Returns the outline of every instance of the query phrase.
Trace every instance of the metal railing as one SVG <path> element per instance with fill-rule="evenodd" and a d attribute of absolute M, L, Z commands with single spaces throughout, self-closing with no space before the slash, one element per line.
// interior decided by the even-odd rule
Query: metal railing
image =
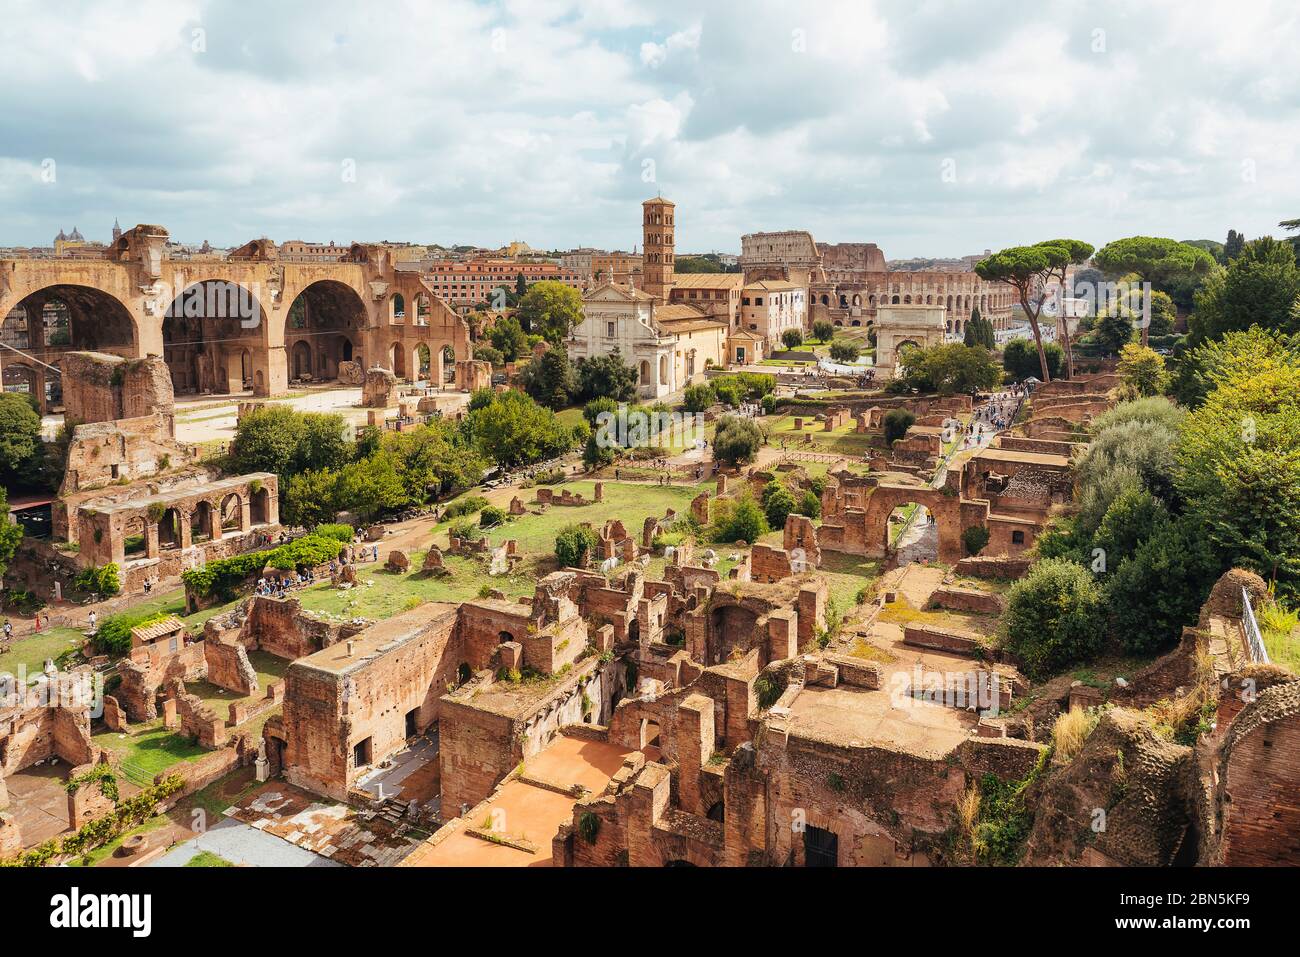
<path fill-rule="evenodd" d="M 1246 647 L 1252 662 L 1258 664 L 1269 664 L 1270 660 L 1253 610 L 1248 592 L 1242 587 L 1242 629 Z"/>

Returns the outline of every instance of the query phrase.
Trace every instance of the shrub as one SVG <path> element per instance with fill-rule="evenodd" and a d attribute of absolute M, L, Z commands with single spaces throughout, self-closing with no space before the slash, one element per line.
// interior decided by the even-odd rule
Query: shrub
<path fill-rule="evenodd" d="M 1002 625 L 1005 645 L 1029 676 L 1037 680 L 1046 678 L 1072 662 L 1091 659 L 1101 651 L 1103 637 L 1103 606 L 1101 593 L 1091 574 L 1080 565 L 1061 559 L 1044 559 L 1034 565 L 1026 577 L 1012 586 L 1007 596 L 1007 608 Z"/>
<path fill-rule="evenodd" d="M 505 524 L 509 519 L 508 513 L 503 509 L 497 506 L 491 505 L 487 505 L 481 510 L 479 518 L 479 525 L 483 528 L 490 528 Z"/>
<path fill-rule="evenodd" d="M 751 461 L 763 444 L 764 436 L 759 425 L 750 419 L 727 414 L 718 421 L 713 441 L 715 458 L 733 464 Z"/>
<path fill-rule="evenodd" d="M 455 519 L 478 512 L 488 505 L 488 500 L 481 496 L 465 496 L 448 504 L 443 512 L 443 519 Z"/>
<path fill-rule="evenodd" d="M 799 504 L 798 513 L 812 519 L 816 519 L 820 517 L 821 509 L 821 498 L 814 490 L 806 490 L 803 494 Z"/>
<path fill-rule="evenodd" d="M 355 529 L 350 524 L 342 523 L 323 523 L 318 525 L 312 530 L 312 534 L 346 543 L 350 543 L 355 536 Z"/>
<path fill-rule="evenodd" d="M 795 350 L 803 344 L 803 335 L 801 331 L 797 329 L 792 328 L 784 331 L 780 337 L 787 350 Z"/>
<path fill-rule="evenodd" d="M 884 437 L 886 442 L 891 445 L 897 440 L 904 437 L 909 429 L 916 421 L 916 417 L 910 410 L 903 408 L 897 408 L 889 411 L 885 416 L 883 422 Z"/>
<path fill-rule="evenodd" d="M 555 539 L 555 555 L 561 567 L 583 567 L 588 556 L 593 553 L 598 543 L 596 534 L 593 529 L 581 525 L 571 524 L 562 529 Z"/>
<path fill-rule="evenodd" d="M 769 394 L 762 397 L 760 404 L 765 415 L 772 415 L 776 408 L 776 396 Z"/>
<path fill-rule="evenodd" d="M 131 651 L 131 630 L 141 625 L 151 624 L 166 617 L 164 613 L 138 610 L 123 612 L 106 617 L 99 622 L 95 633 L 94 644 L 102 653 L 117 657 L 125 655 Z"/>
<path fill-rule="evenodd" d="M 81 591 L 104 596 L 116 595 L 121 589 L 120 571 L 118 565 L 112 561 L 102 566 L 88 568 L 79 573 L 74 580 L 74 586 Z"/>
<path fill-rule="evenodd" d="M 713 387 L 708 382 L 689 386 L 683 392 L 683 403 L 686 411 L 692 413 L 699 413 L 703 412 L 716 401 L 717 397 Z"/>
<path fill-rule="evenodd" d="M 835 362 L 846 364 L 856 362 L 860 354 L 860 346 L 855 342 L 847 340 L 837 340 L 832 342 L 829 349 L 831 357 Z"/>
<path fill-rule="evenodd" d="M 448 529 L 448 537 L 469 541 L 478 541 L 484 537 L 482 527 L 469 519 L 459 519 L 452 522 Z"/>
<path fill-rule="evenodd" d="M 718 499 L 715 508 L 714 519 L 710 529 L 710 536 L 714 542 L 729 543 L 742 541 L 752 544 L 771 530 L 764 513 L 747 488 L 737 499 Z"/>
<path fill-rule="evenodd" d="M 764 488 L 762 496 L 762 503 L 766 519 L 771 528 L 783 528 L 788 515 L 796 510 L 796 501 L 794 496 L 784 483 L 778 480 L 769 481 Z"/>
<path fill-rule="evenodd" d="M 966 528 L 962 534 L 962 541 L 967 555 L 972 556 L 978 555 L 981 550 L 987 545 L 990 539 L 990 532 L 986 526 L 977 525 Z"/>

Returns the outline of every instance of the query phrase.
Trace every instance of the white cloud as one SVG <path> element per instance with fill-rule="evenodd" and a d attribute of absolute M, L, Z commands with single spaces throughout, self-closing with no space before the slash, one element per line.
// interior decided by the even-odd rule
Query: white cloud
<path fill-rule="evenodd" d="M 1284 0 L 1253 4 L 1049 0 L 1032 8 L 1010 0 L 961 7 L 929 0 L 824 0 L 793 5 L 775 0 L 445 0 L 367 8 L 341 0 L 259 6 L 226 0 L 146 0 L 71 4 L 57 13 L 35 0 L 15 0 L 0 23 L 7 108 L 0 116 L 0 196 L 7 214 L 0 244 L 44 242 L 63 226 L 100 236 L 111 222 L 161 222 L 182 238 L 234 244 L 254 236 L 496 243 L 521 236 L 536 246 L 629 246 L 638 241 L 639 200 L 658 189 L 678 202 L 683 247 L 737 249 L 741 232 L 803 226 L 825 241 L 876 241 L 892 256 L 955 254 L 1073 231 L 1094 242 L 1134 233 L 1220 238 L 1229 226 L 1257 235 L 1300 213 L 1300 71 L 1286 69 L 1300 36 L 1300 13 Z M 59 163 L 56 185 L 32 174 L 48 156 Z M 343 160 L 356 161 L 357 183 L 341 181 Z M 941 161 L 956 162 L 956 183 L 942 180 Z M 656 183 L 641 180 L 645 159 L 655 162 Z"/>

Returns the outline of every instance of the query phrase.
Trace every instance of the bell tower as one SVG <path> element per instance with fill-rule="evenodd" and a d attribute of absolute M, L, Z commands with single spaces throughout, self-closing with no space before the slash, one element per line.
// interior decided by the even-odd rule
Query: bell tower
<path fill-rule="evenodd" d="M 671 201 L 659 197 L 643 201 L 643 248 L 642 291 L 666 303 L 674 281 L 674 248 L 675 240 L 674 205 Z"/>

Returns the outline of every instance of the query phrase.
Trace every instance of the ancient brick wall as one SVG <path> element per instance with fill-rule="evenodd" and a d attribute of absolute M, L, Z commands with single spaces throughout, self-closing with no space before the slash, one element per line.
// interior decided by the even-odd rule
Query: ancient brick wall
<path fill-rule="evenodd" d="M 459 814 L 461 805 L 473 806 L 489 794 L 499 781 L 523 760 L 522 743 L 513 740 L 512 731 L 514 724 L 510 717 L 491 713 L 475 708 L 469 703 L 446 698 L 441 704 L 442 716 L 439 725 L 439 763 L 444 815 Z"/>
<path fill-rule="evenodd" d="M 258 693 L 258 677 L 242 644 L 215 639 L 202 641 L 207 671 L 207 680 L 244 698 Z"/>

